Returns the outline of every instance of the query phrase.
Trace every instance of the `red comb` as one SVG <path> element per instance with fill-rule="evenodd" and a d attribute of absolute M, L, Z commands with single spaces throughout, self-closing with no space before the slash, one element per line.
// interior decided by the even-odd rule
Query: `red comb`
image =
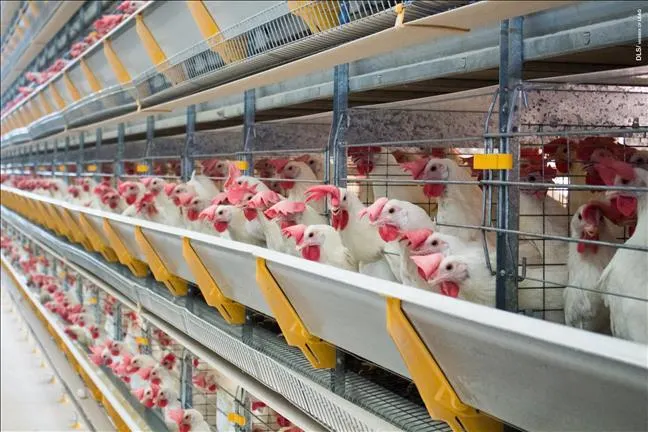
<path fill-rule="evenodd" d="M 412 175 L 414 179 L 418 179 L 423 172 L 429 160 L 428 158 L 420 158 L 410 162 L 405 162 L 400 165 L 403 169 L 408 172 Z"/>
<path fill-rule="evenodd" d="M 366 215 L 368 215 L 371 222 L 375 222 L 379 217 L 382 211 L 382 210 L 389 200 L 388 198 L 382 197 L 377 200 L 369 207 L 362 210 L 358 213 L 358 217 L 361 218 Z"/>
<path fill-rule="evenodd" d="M 271 159 L 270 158 L 269 163 L 273 165 L 278 173 L 282 173 L 281 172 L 290 161 L 289 159 L 283 158 L 281 159 Z"/>
<path fill-rule="evenodd" d="M 301 224 L 299 225 L 294 225 L 290 227 L 284 228 L 282 231 L 283 236 L 290 238 L 291 237 L 295 239 L 296 244 L 301 244 L 303 240 L 304 234 L 306 229 L 306 225 Z"/>
<path fill-rule="evenodd" d="M 431 255 L 419 256 L 412 256 L 411 258 L 413 262 L 417 265 L 419 274 L 424 280 L 428 280 L 435 275 L 444 257 L 442 253 L 436 253 Z"/>
<path fill-rule="evenodd" d="M 418 249 L 433 232 L 428 229 L 417 229 L 419 230 L 406 231 L 403 233 L 408 240 L 410 248 L 414 250 Z"/>
<path fill-rule="evenodd" d="M 332 206 L 337 207 L 340 205 L 340 190 L 336 186 L 330 185 L 317 185 L 311 187 L 307 189 L 305 193 L 306 197 L 305 202 L 324 199 L 327 195 L 331 197 L 331 202 Z"/>

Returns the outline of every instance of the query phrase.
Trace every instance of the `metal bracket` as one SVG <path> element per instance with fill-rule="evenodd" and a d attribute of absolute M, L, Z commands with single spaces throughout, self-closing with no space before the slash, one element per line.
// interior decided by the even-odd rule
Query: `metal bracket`
<path fill-rule="evenodd" d="M 155 250 L 150 242 L 146 237 L 140 226 L 135 227 L 135 239 L 146 256 L 150 268 L 153 275 L 156 280 L 165 284 L 165 285 L 174 296 L 186 296 L 188 289 L 187 282 L 184 280 L 174 275 L 167 269 L 166 265 Z"/>
<path fill-rule="evenodd" d="M 108 262 L 115 262 L 118 260 L 114 250 L 104 243 L 102 239 L 84 214 L 79 213 L 79 219 L 81 228 L 84 232 L 88 240 L 95 251 L 100 253 Z"/>
<path fill-rule="evenodd" d="M 401 299 L 387 297 L 386 301 L 387 321 L 387 330 L 398 349 L 409 371 L 430 415 L 434 419 L 443 420 L 456 432 L 500 432 L 504 429 L 502 423 L 465 404 L 461 401 L 432 355 L 401 308 Z"/>
<path fill-rule="evenodd" d="M 242 305 L 226 297 L 208 270 L 191 244 L 190 239 L 185 237 L 183 240 L 183 256 L 190 270 L 196 279 L 196 283 L 201 291 L 208 305 L 216 308 L 227 323 L 237 325 L 244 324 L 245 320 L 245 307 Z"/>
<path fill-rule="evenodd" d="M 336 350 L 334 346 L 310 333 L 289 301 L 267 266 L 265 259 L 256 257 L 256 276 L 257 282 L 279 325 L 288 344 L 299 348 L 314 368 L 334 368 L 336 363 Z"/>
<path fill-rule="evenodd" d="M 109 241 L 112 248 L 115 252 L 120 263 L 128 267 L 135 277 L 145 277 L 148 273 L 148 266 L 143 262 L 137 259 L 132 256 L 115 230 L 107 219 L 104 219 L 103 224 L 104 231 Z"/>

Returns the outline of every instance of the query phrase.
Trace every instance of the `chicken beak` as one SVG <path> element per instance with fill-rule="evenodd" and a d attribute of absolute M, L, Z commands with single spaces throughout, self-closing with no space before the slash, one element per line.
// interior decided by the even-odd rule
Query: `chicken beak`
<path fill-rule="evenodd" d="M 589 238 L 593 238 L 597 237 L 599 233 L 599 229 L 597 225 L 593 224 L 586 224 L 583 229 L 583 231 L 586 235 Z"/>

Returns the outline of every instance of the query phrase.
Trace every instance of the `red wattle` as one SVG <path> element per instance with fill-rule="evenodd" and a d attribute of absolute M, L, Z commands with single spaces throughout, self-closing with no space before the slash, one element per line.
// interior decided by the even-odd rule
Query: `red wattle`
<path fill-rule="evenodd" d="M 431 197 L 439 197 L 443 195 L 445 189 L 445 185 L 441 184 L 427 184 L 423 187 L 423 191 L 426 196 Z"/>
<path fill-rule="evenodd" d="M 229 223 L 220 221 L 213 224 L 213 225 L 217 232 L 221 233 L 227 230 L 228 226 L 228 224 Z"/>
<path fill-rule="evenodd" d="M 348 211 L 344 210 L 339 210 L 338 212 L 332 213 L 331 222 L 333 228 L 339 231 L 344 230 L 348 224 L 349 220 L 349 215 Z"/>
<path fill-rule="evenodd" d="M 636 216 L 637 208 L 637 198 L 635 197 L 621 195 L 616 197 L 612 200 L 614 204 L 620 213 L 627 217 L 632 217 Z"/>
<path fill-rule="evenodd" d="M 383 225 L 378 228 L 379 234 L 384 241 L 389 242 L 394 241 L 399 239 L 401 234 L 399 228 L 393 225 Z"/>
<path fill-rule="evenodd" d="M 315 245 L 311 246 L 308 246 L 304 247 L 301 251 L 303 257 L 306 259 L 317 262 L 319 261 L 321 253 L 320 252 L 320 247 Z"/>
<path fill-rule="evenodd" d="M 199 211 L 194 209 L 191 209 L 187 210 L 187 218 L 192 222 L 197 220 L 199 216 Z"/>
<path fill-rule="evenodd" d="M 245 208 L 243 211 L 245 219 L 249 221 L 250 221 L 254 220 L 257 216 L 257 212 L 255 209 Z"/>
<path fill-rule="evenodd" d="M 441 289 L 440 289 L 442 294 L 448 296 L 455 298 L 457 298 L 459 293 L 460 289 L 459 285 L 457 283 L 450 281 L 446 281 L 448 282 L 442 282 L 441 285 Z"/>
<path fill-rule="evenodd" d="M 294 181 L 280 181 L 279 184 L 282 188 L 288 190 L 288 189 L 292 189 L 294 187 L 295 183 Z"/>

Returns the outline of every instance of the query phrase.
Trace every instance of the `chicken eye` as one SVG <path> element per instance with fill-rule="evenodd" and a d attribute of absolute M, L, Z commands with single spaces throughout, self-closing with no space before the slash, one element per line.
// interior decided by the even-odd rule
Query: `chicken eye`
<path fill-rule="evenodd" d="M 293 169 L 293 166 L 289 166 L 287 169 L 290 171 L 294 170 Z"/>
<path fill-rule="evenodd" d="M 309 233 L 308 237 L 311 238 L 315 235 L 314 234 L 312 231 L 311 233 Z"/>
<path fill-rule="evenodd" d="M 242 183 L 242 180 L 238 180 L 237 183 L 238 185 L 242 185 L 243 181 Z"/>
<path fill-rule="evenodd" d="M 627 185 L 629 184 L 629 180 L 623 179 L 622 178 L 622 183 L 623 185 Z"/>
<path fill-rule="evenodd" d="M 433 246 L 438 246 L 438 240 L 433 240 L 431 244 Z"/>
<path fill-rule="evenodd" d="M 642 164 L 644 163 L 644 159 L 642 158 L 638 158 L 636 161 L 637 164 Z"/>
<path fill-rule="evenodd" d="M 562 151 L 562 153 L 566 154 L 567 152 L 567 148 L 563 148 Z"/>
<path fill-rule="evenodd" d="M 396 211 L 395 210 L 394 208 L 390 208 L 388 212 L 388 213 L 392 214 Z"/>
<path fill-rule="evenodd" d="M 451 264 L 447 264 L 445 268 L 448 271 L 452 271 L 453 269 L 453 265 Z"/>
<path fill-rule="evenodd" d="M 532 175 L 528 177 L 529 182 L 534 182 L 536 181 L 536 177 Z"/>
<path fill-rule="evenodd" d="M 437 170 L 437 166 L 435 165 L 434 165 L 430 167 L 430 171 L 433 172 Z"/>
<path fill-rule="evenodd" d="M 222 215 L 223 213 L 222 209 L 221 211 L 220 209 L 218 212 L 218 215 Z"/>
<path fill-rule="evenodd" d="M 217 164 L 217 168 L 220 168 L 218 169 L 222 168 L 223 164 L 222 166 L 222 163 L 218 163 L 220 164 Z"/>
<path fill-rule="evenodd" d="M 345 194 L 343 197 L 343 201 L 346 201 L 347 200 L 347 196 Z"/>
<path fill-rule="evenodd" d="M 582 215 L 580 214 L 578 214 L 578 220 L 582 220 Z"/>

